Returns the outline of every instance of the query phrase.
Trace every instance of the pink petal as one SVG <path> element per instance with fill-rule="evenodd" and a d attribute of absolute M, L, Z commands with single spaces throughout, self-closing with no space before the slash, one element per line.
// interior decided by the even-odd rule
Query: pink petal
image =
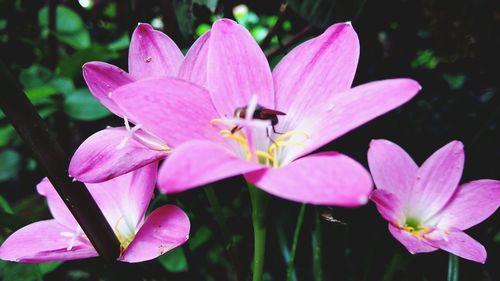
<path fill-rule="evenodd" d="M 373 191 L 370 195 L 370 199 L 376 204 L 377 209 L 384 219 L 391 223 L 397 223 L 401 224 L 401 219 L 404 218 L 403 210 L 401 206 L 400 200 L 395 195 L 388 191 L 383 189 L 378 189 Z"/>
<path fill-rule="evenodd" d="M 88 183 L 102 182 L 110 179 L 119 176 L 166 157 L 167 153 L 164 151 L 154 150 L 147 147 L 135 140 L 135 138 L 129 138 L 124 147 L 119 149 L 118 147 L 127 136 L 129 134 L 123 126 L 118 128 L 110 128 L 97 132 L 85 140 L 76 151 L 71 160 L 69 168 L 69 172 L 71 176 L 80 181 Z"/>
<path fill-rule="evenodd" d="M 139 230 L 132 243 L 128 246 L 119 260 L 126 262 L 139 262 L 153 259 L 176 247 L 181 245 L 187 241 L 189 236 L 190 226 L 189 218 L 182 210 L 175 206 L 171 205 L 165 205 L 153 211 Z"/>
<path fill-rule="evenodd" d="M 210 37 L 210 44 L 208 52 L 208 64 L 207 83 L 214 104 L 221 116 L 232 116 L 237 107 L 246 106 L 253 95 L 257 95 L 259 104 L 265 107 L 274 108 L 274 90 L 271 72 L 266 57 L 258 45 L 247 30 L 233 21 L 228 19 L 219 19 L 213 25 Z"/>
<path fill-rule="evenodd" d="M 134 81 L 134 79 L 127 73 L 123 70 L 113 65 L 102 62 L 89 62 L 83 65 L 83 76 L 87 84 L 90 91 L 96 99 L 100 101 L 105 107 L 115 114 L 121 117 L 123 116 L 121 109 L 116 105 L 114 101 L 109 98 L 109 93 L 110 93 L 119 87 L 125 85 Z"/>
<path fill-rule="evenodd" d="M 72 237 L 64 236 L 60 233 L 67 234 L 74 233 L 75 229 L 70 229 L 60 224 L 55 219 L 35 222 L 20 229 L 7 238 L 0 248 L 0 259 L 18 262 L 33 263 L 71 260 L 80 259 L 98 256 L 97 253 L 86 239 L 76 239 L 73 244 L 71 250 L 66 250 L 71 243 Z"/>
<path fill-rule="evenodd" d="M 321 107 L 335 95 L 350 89 L 355 73 L 359 56 L 359 43 L 357 35 L 350 23 L 341 23 L 330 26 L 322 35 L 305 42 L 295 48 L 283 58 L 273 71 L 276 94 L 276 109 L 283 111 L 298 118 L 305 112 L 311 112 Z"/>
<path fill-rule="evenodd" d="M 176 76 L 183 59 L 182 53 L 175 43 L 164 33 L 154 30 L 152 26 L 144 23 L 140 23 L 135 30 L 132 36 L 129 52 L 129 73 L 136 79 L 155 77 Z"/>
<path fill-rule="evenodd" d="M 277 168 L 270 168 L 246 174 L 245 177 L 249 182 L 266 191 L 278 197 L 299 202 L 321 205 L 335 205 L 340 206 L 355 207 L 366 203 L 372 187 L 372 182 L 369 173 L 357 162 L 349 157 L 336 152 L 325 152 L 311 155 L 297 160 L 287 165 Z"/>
<path fill-rule="evenodd" d="M 500 207 L 500 181 L 484 179 L 486 180 L 478 180 L 464 184 L 458 187 L 450 200 L 440 212 L 436 216 L 435 220 L 440 228 L 447 228 L 451 227 L 462 230 L 467 229 L 481 222 L 493 214 Z"/>
<path fill-rule="evenodd" d="M 408 206 L 410 203 L 410 197 L 412 193 L 417 191 L 412 191 L 418 169 L 418 167 L 410 156 L 399 146 L 387 140 L 372 140 L 370 143 L 370 147 L 368 153 L 368 161 L 371 173 L 376 186 L 378 189 L 382 189 L 394 194 L 404 206 Z"/>
<path fill-rule="evenodd" d="M 335 95 L 330 99 L 321 102 L 322 110 L 316 108 L 306 113 L 302 116 L 294 116 L 288 113 L 284 118 L 298 118 L 300 124 L 293 130 L 304 131 L 310 136 L 306 149 L 294 154 L 290 154 L 291 158 L 306 154 L 326 144 L 361 125 L 399 106 L 415 96 L 420 89 L 420 85 L 416 81 L 409 79 L 391 79 L 372 82 L 358 86 L 349 90 Z"/>
<path fill-rule="evenodd" d="M 205 141 L 192 141 L 176 148 L 170 156 L 167 161 L 165 161 L 160 169 L 158 184 L 160 191 L 167 194 L 180 192 L 206 184 L 219 180 L 263 168 L 264 166 L 253 162 L 242 160 L 220 145 Z"/>
<path fill-rule="evenodd" d="M 124 86 L 113 92 L 112 97 L 124 110 L 129 118 L 142 125 L 143 128 L 166 141 L 168 145 L 174 147 L 186 141 L 194 139 L 221 139 L 216 130 L 211 126 L 210 122 L 212 119 L 220 117 L 213 107 L 210 97 L 206 90 L 191 83 L 175 78 L 164 78 L 160 79 L 153 79 L 143 80 Z"/>
<path fill-rule="evenodd" d="M 93 184 L 86 184 L 90 193 L 105 216 L 109 224 L 115 228 L 115 232 L 117 227 L 127 227 L 127 230 L 135 230 L 137 226 L 141 223 L 148 206 L 153 196 L 157 175 L 157 161 L 134 171 L 104 182 Z"/>
<path fill-rule="evenodd" d="M 208 46 L 209 41 L 210 37 L 210 30 L 198 38 L 188 51 L 184 60 L 180 67 L 178 77 L 187 80 L 196 84 L 200 86 L 206 87 L 207 75 Z"/>
<path fill-rule="evenodd" d="M 61 198 L 51 183 L 48 178 L 44 178 L 37 186 L 37 192 L 41 195 L 45 196 L 51 213 L 57 222 L 71 229 L 76 229 L 78 224 L 69 210 L 66 206 Z"/>
<path fill-rule="evenodd" d="M 452 141 L 432 154 L 424 163 L 417 172 L 417 179 L 414 186 L 415 193 L 412 198 L 412 205 L 408 215 L 409 216 L 420 218 L 424 221 L 438 212 L 449 200 L 455 191 L 459 183 L 463 171 L 464 157 L 463 144 L 458 141 Z"/>
<path fill-rule="evenodd" d="M 457 256 L 470 260 L 484 264 L 486 260 L 487 254 L 484 246 L 469 236 L 465 233 L 459 230 L 449 230 L 441 235 L 434 231 L 426 241 L 433 246 L 449 252 Z"/>
<path fill-rule="evenodd" d="M 412 254 L 432 252 L 437 250 L 438 248 L 434 247 L 427 243 L 427 240 L 422 239 L 414 236 L 408 232 L 404 230 L 397 228 L 391 224 L 389 224 L 389 230 L 393 237 L 397 239 L 401 243 L 405 246 L 406 249 Z"/>

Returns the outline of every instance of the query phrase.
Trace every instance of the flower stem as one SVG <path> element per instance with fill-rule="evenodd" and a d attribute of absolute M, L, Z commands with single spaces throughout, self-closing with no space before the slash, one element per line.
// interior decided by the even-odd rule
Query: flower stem
<path fill-rule="evenodd" d="M 241 265 L 235 244 L 234 244 L 230 234 L 229 228 L 226 223 L 224 217 L 219 201 L 216 195 L 215 191 L 211 185 L 204 187 L 205 193 L 210 204 L 214 212 L 215 218 L 220 228 L 226 251 L 233 265 L 234 270 L 238 281 L 243 280 L 243 276 L 241 270 Z"/>
<path fill-rule="evenodd" d="M 253 184 L 248 184 L 252 208 L 252 219 L 254 231 L 254 248 L 253 271 L 253 281 L 262 281 L 263 270 L 265 253 L 266 233 L 266 214 L 269 197 L 265 192 L 257 188 Z"/>
<path fill-rule="evenodd" d="M 458 281 L 459 279 L 459 258 L 456 256 L 450 253 L 449 255 L 448 272 L 447 280 L 450 281 Z"/>
<path fill-rule="evenodd" d="M 292 280 L 292 276 L 294 271 L 295 271 L 294 264 L 295 256 L 299 238 L 303 222 L 305 212 L 306 208 L 306 204 L 302 204 L 297 219 L 297 221 L 294 233 L 292 245 L 291 249 L 290 258 L 287 269 L 287 279 L 288 281 Z"/>
<path fill-rule="evenodd" d="M 312 235 L 313 269 L 314 281 L 323 281 L 322 253 L 322 235 L 321 222 L 317 207 L 315 209 L 314 215 L 315 219 L 315 224 L 314 229 Z"/>

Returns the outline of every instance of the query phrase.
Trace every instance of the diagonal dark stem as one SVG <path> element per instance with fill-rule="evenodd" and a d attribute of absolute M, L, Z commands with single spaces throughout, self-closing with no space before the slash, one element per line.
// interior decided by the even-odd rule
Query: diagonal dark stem
<path fill-rule="evenodd" d="M 26 144 L 33 152 L 35 156 L 44 169 L 50 181 L 87 236 L 99 255 L 110 261 L 119 256 L 119 243 L 113 231 L 88 191 L 82 183 L 72 181 L 68 174 L 67 168 L 69 163 L 69 159 L 61 147 L 50 134 L 46 125 L 26 96 L 18 83 L 11 74 L 4 62 L 0 59 L 0 84 L 3 88 L 0 94 L 0 107 L 7 118 L 15 128 Z"/>
<path fill-rule="evenodd" d="M 266 54 L 268 61 L 272 60 L 274 58 L 283 52 L 284 52 L 292 46 L 297 43 L 301 40 L 306 36 L 310 34 L 313 29 L 312 26 L 309 25 L 304 28 L 287 42 L 282 46 L 281 46 L 274 50 Z"/>
<path fill-rule="evenodd" d="M 264 39 L 260 42 L 260 46 L 262 50 L 264 50 L 268 47 L 271 42 L 272 39 L 281 29 L 283 21 L 284 21 L 287 8 L 287 3 L 285 2 L 280 5 L 280 10 L 279 8 L 280 13 L 277 20 L 275 24 L 269 31 Z"/>

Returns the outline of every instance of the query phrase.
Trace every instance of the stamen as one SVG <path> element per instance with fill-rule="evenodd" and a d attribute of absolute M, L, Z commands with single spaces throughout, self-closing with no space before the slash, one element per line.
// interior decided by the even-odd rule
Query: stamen
<path fill-rule="evenodd" d="M 281 135 L 274 141 L 276 143 L 281 141 L 289 137 L 296 135 L 300 135 L 304 136 L 305 139 L 303 140 L 307 140 L 309 137 L 307 133 L 300 131 L 292 131 L 285 133 Z"/>
<path fill-rule="evenodd" d="M 141 128 L 141 125 L 139 124 L 131 128 L 127 117 L 125 115 L 124 117 L 124 121 L 125 127 L 128 133 L 127 134 L 121 141 L 117 146 L 116 149 L 121 150 L 119 149 L 123 149 L 135 132 Z"/>
<path fill-rule="evenodd" d="M 75 232 L 76 233 L 71 233 L 69 237 L 71 237 L 69 244 L 66 249 L 67 251 L 71 251 L 76 241 L 76 240 L 81 233 L 82 231 L 79 225 L 77 225 Z M 67 234 L 65 231 L 63 235 L 63 233 L 60 234 L 67 237 L 68 237 Z"/>

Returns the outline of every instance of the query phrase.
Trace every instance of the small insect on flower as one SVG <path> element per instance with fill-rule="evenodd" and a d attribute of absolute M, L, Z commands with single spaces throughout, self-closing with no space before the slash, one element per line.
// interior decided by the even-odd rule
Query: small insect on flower
<path fill-rule="evenodd" d="M 271 125 L 274 133 L 278 134 L 282 134 L 276 131 L 274 126 L 278 124 L 278 115 L 286 115 L 286 113 L 279 111 L 267 108 L 257 104 L 254 112 L 252 118 L 255 119 L 265 120 L 269 120 L 271 121 Z M 236 108 L 234 112 L 234 116 L 240 118 L 244 119 L 246 116 L 246 114 L 248 106 L 244 106 L 246 107 L 240 107 Z M 235 134 L 233 133 L 240 129 L 242 128 L 239 126 L 235 126 L 231 131 L 231 133 Z"/>

